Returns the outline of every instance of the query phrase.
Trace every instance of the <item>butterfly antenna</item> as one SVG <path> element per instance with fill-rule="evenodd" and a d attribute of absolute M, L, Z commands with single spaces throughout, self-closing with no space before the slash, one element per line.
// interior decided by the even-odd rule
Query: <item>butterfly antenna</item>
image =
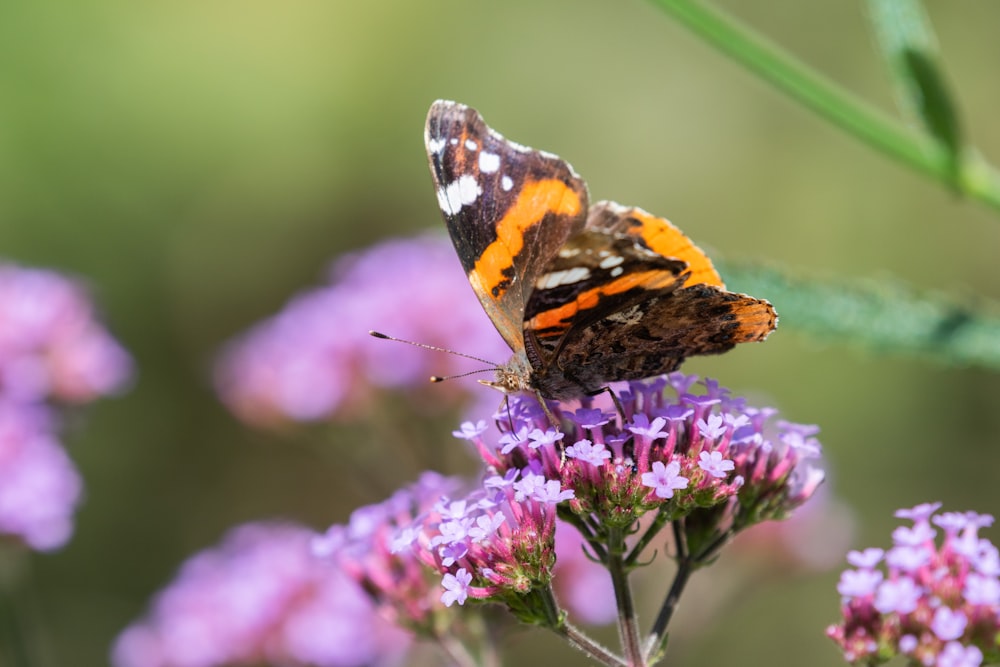
<path fill-rule="evenodd" d="M 493 371 L 500 367 L 493 362 L 471 355 L 440 347 L 408 340 L 394 337 L 377 331 L 372 330 L 368 333 L 376 338 L 404 343 L 432 351 L 442 352 L 474 360 L 489 365 L 489 367 L 451 376 L 431 376 L 430 381 L 433 383 L 442 382 L 446 380 L 464 377 L 479 373 Z"/>
<path fill-rule="evenodd" d="M 461 374 L 445 376 L 430 376 L 430 382 L 437 383 L 449 380 L 465 377 L 476 374 L 492 371 L 496 369 L 492 368 L 485 368 L 466 372 Z"/>

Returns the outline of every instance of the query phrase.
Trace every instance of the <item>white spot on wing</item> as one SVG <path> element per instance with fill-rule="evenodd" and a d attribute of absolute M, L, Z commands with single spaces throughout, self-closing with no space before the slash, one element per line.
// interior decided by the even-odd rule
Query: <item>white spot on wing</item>
<path fill-rule="evenodd" d="M 471 139 L 467 139 L 465 142 L 465 147 L 470 151 L 474 151 L 478 149 L 476 142 Z"/>
<path fill-rule="evenodd" d="M 600 261 L 599 266 L 600 268 L 605 269 L 613 268 L 618 266 L 624 262 L 624 258 L 616 255 L 611 255 L 613 256 L 608 256 Z"/>
<path fill-rule="evenodd" d="M 605 321 L 621 324 L 634 324 L 641 320 L 643 314 L 639 305 L 634 305 L 622 311 L 609 315 Z"/>
<path fill-rule="evenodd" d="M 505 191 L 510 191 L 514 184 L 512 179 L 508 176 L 504 175 L 501 179 L 501 188 Z"/>
<path fill-rule="evenodd" d="M 456 146 L 459 142 L 458 138 L 453 137 L 449 140 L 449 144 L 453 146 Z"/>
<path fill-rule="evenodd" d="M 446 215 L 456 215 L 464 206 L 474 203 L 482 193 L 482 189 L 475 177 L 468 175 L 463 175 L 453 182 L 444 187 L 438 188 L 437 193 L 440 208 Z"/>
<path fill-rule="evenodd" d="M 586 267 L 577 267 L 567 270 L 551 272 L 540 277 L 536 282 L 536 289 L 551 289 L 563 285 L 567 285 L 579 282 L 590 277 L 590 270 Z"/>
<path fill-rule="evenodd" d="M 499 169 L 500 163 L 500 156 L 494 153 L 486 152 L 479 153 L 479 168 L 482 173 L 494 173 Z"/>
<path fill-rule="evenodd" d="M 442 152 L 446 145 L 446 142 L 444 138 L 436 138 L 427 140 L 427 151 L 434 154 Z"/>
<path fill-rule="evenodd" d="M 442 186 L 437 188 L 436 193 L 440 209 L 447 215 L 452 215 L 455 213 L 451 209 L 449 199 L 448 200 L 447 188 Z"/>
<path fill-rule="evenodd" d="M 617 266 L 610 271 L 610 275 L 613 277 L 617 277 L 623 274 L 624 270 L 622 266 Z"/>

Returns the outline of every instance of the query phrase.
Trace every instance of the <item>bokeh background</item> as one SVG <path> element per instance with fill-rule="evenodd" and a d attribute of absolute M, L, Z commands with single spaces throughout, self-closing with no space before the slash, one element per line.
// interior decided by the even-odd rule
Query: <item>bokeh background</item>
<path fill-rule="evenodd" d="M 474 105 L 504 135 L 565 157 L 588 180 L 593 199 L 610 198 L 666 215 L 717 256 L 787 267 L 805 276 L 896 281 L 984 305 L 1000 296 L 1000 214 L 969 203 L 841 133 L 740 68 L 643 0 L 458 1 L 224 0 L 14 2 L 0 3 L 0 255 L 85 277 L 109 326 L 134 356 L 140 373 L 127 395 L 95 405 L 66 437 L 88 489 L 72 541 L 60 552 L 30 557 L 32 602 L 49 665 L 106 665 L 109 644 L 188 555 L 216 543 L 230 525 L 254 519 L 285 516 L 319 528 L 345 519 L 353 506 L 379 500 L 416 471 L 370 423 L 261 432 L 239 424 L 216 399 L 211 384 L 212 361 L 223 343 L 321 279 L 331 258 L 390 236 L 442 227 L 421 141 L 428 104 L 441 96 Z M 993 371 L 952 367 L 809 339 L 785 321 L 767 343 L 685 366 L 780 407 L 788 419 L 819 424 L 831 469 L 830 489 L 856 513 L 856 545 L 887 545 L 895 508 L 938 499 L 949 509 L 1000 513 L 1000 377 Z M 821 631 L 837 617 L 836 572 L 787 577 L 761 572 L 760 581 L 671 636 L 677 664 L 838 665 L 842 659 Z M 865 25 L 863 2 L 717 2 L 878 108 L 895 113 L 887 76 Z M 971 141 L 986 155 L 1000 160 L 998 4 L 954 0 L 928 3 Z M 444 472 L 466 468 L 449 434 L 455 418 L 438 416 L 420 423 L 425 443 L 439 443 Z M 525 633 L 513 650 L 530 665 L 551 656 L 569 664 L 583 659 L 548 636 Z M 748 565 L 724 557 L 692 595 L 711 595 L 712 582 Z M 359 465 L 379 472 L 360 483 Z"/>

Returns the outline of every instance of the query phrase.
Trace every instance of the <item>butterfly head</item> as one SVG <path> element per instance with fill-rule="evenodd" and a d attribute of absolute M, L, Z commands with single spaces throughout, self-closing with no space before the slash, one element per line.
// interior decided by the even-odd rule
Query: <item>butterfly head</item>
<path fill-rule="evenodd" d="M 479 380 L 480 384 L 496 389 L 506 394 L 513 394 L 521 392 L 535 393 L 536 390 L 532 383 L 532 370 L 528 359 L 522 354 L 515 354 L 507 363 L 496 367 L 494 379 L 490 380 Z"/>

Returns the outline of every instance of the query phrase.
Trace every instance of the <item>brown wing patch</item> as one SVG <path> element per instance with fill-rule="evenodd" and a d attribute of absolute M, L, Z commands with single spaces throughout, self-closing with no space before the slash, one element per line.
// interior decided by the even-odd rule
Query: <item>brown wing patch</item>
<path fill-rule="evenodd" d="M 637 207 L 626 208 L 614 202 L 602 201 L 592 205 L 587 222 L 587 229 L 602 229 L 612 233 L 633 235 L 642 239 L 649 248 L 666 257 L 675 258 L 686 262 L 691 274 L 685 285 L 705 284 L 725 289 L 724 283 L 707 255 L 680 230 L 666 219 L 655 216 Z"/>
<path fill-rule="evenodd" d="M 572 334 L 563 346 L 553 368 L 538 381 L 563 394 L 557 398 L 599 391 L 610 382 L 641 379 L 673 371 L 689 356 L 724 353 L 740 343 L 762 341 L 776 328 L 777 316 L 772 306 L 766 301 L 704 285 L 693 285 L 658 296 L 606 317 Z"/>

